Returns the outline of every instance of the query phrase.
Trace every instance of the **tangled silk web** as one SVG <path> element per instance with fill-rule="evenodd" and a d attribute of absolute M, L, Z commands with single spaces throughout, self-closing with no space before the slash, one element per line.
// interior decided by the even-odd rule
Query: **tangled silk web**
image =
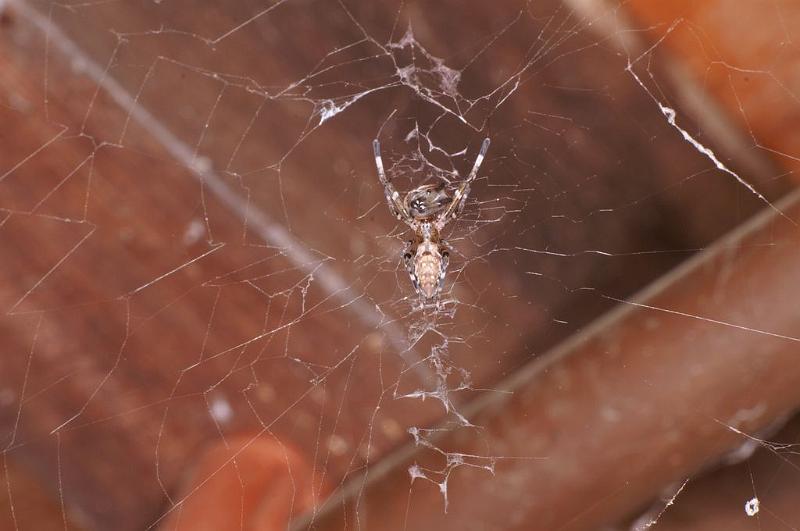
<path fill-rule="evenodd" d="M 635 223 L 656 223 L 651 212 L 673 208 L 682 187 L 697 186 L 716 197 L 743 196 L 743 208 L 776 207 L 685 120 L 658 78 L 663 39 L 648 45 L 646 29 L 623 26 L 620 6 L 585 9 L 590 2 L 521 2 L 474 13 L 449 2 L 368 7 L 370 3 L 278 1 L 263 8 L 251 3 L 189 8 L 168 0 L 139 6 L 120 1 L 5 2 L 20 19 L 14 61 L 38 61 L 33 82 L 4 98 L 7 114 L 37 112 L 31 121 L 52 131 L 46 141 L 22 148 L 0 170 L 0 195 L 27 178 L 37 196 L 33 202 L 2 195 L 0 226 L 11 232 L 20 218 L 46 241 L 54 225 L 64 229 L 63 243 L 31 268 L 20 294 L 3 300 L 8 320 L 37 318 L 21 367 L 5 385 L 16 414 L 6 441 L 4 456 L 28 455 L 37 439 L 56 449 L 59 493 L 76 504 L 105 490 L 100 479 L 84 480 L 79 471 L 93 460 L 80 446 L 118 429 L 123 441 L 112 458 L 130 455 L 150 473 L 129 480 L 148 494 L 124 507 L 131 514 L 148 514 L 166 497 L 169 506 L 144 525 L 154 528 L 185 501 L 176 491 L 186 454 L 197 445 L 239 431 L 273 436 L 313 457 L 315 488 L 343 489 L 403 442 L 438 454 L 440 467 L 410 464 L 411 489 L 423 481 L 435 484 L 448 507 L 448 482 L 455 470 L 469 467 L 492 475 L 499 460 L 548 457 L 444 451 L 436 441 L 453 429 L 482 430 L 472 424 L 464 404 L 484 393 L 505 394 L 496 383 L 740 220 L 741 210 L 718 212 L 703 241 L 647 241 L 630 233 Z M 408 231 L 388 213 L 371 159 L 371 141 L 380 138 L 388 176 L 401 193 L 424 184 L 444 184 L 451 194 L 467 174 L 481 140 L 488 135 L 493 144 L 462 213 L 446 230 L 452 261 L 437 305 L 420 305 L 399 257 Z M 644 180 L 636 158 L 663 148 L 682 155 L 671 168 L 649 167 Z M 72 273 L 95 277 L 91 288 L 69 288 Z M 90 517 L 113 527 L 115 512 L 99 507 Z M 612 280 L 629 267 L 638 272 L 612 290 Z M 46 178 L 37 177 L 42 159 L 55 160 Z M 33 411 L 46 412 L 47 426 L 34 420 Z M 109 281 L 128 263 L 124 282 Z M 677 19 L 663 38 L 683 28 Z"/>

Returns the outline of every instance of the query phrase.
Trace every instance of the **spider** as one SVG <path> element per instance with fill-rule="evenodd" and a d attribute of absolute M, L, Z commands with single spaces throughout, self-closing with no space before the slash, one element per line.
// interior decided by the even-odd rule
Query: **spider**
<path fill-rule="evenodd" d="M 458 217 L 463 210 L 472 183 L 477 176 L 478 171 L 490 144 L 490 139 L 486 138 L 483 142 L 470 174 L 456 189 L 452 198 L 445 192 L 445 183 L 422 185 L 408 192 L 402 202 L 399 194 L 385 175 L 380 150 L 380 143 L 376 138 L 373 142 L 374 154 L 379 180 L 384 187 L 385 195 L 391 213 L 398 219 L 409 225 L 415 234 L 414 238 L 408 241 L 403 252 L 403 260 L 415 290 L 420 297 L 426 301 L 434 299 L 442 289 L 449 261 L 449 250 L 445 242 L 441 237 L 441 232 L 448 222 Z"/>

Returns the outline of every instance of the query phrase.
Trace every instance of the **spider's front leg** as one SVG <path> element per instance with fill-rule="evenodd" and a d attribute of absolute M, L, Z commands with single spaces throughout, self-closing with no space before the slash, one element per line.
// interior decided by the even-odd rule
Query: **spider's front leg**
<path fill-rule="evenodd" d="M 442 227 L 450 221 L 459 216 L 465 205 L 470 191 L 470 184 L 476 179 L 480 167 L 484 159 L 490 143 L 490 138 L 485 138 L 482 144 L 478 156 L 477 156 L 472 169 L 466 180 L 457 188 L 449 205 L 439 217 L 439 223 Z"/>
<path fill-rule="evenodd" d="M 384 188 L 385 196 L 389 207 L 393 215 L 399 220 L 410 223 L 411 218 L 397 191 L 387 178 L 384 169 L 380 149 L 380 143 L 376 138 L 373 142 L 373 147 L 376 167 L 378 172 L 379 179 Z"/>

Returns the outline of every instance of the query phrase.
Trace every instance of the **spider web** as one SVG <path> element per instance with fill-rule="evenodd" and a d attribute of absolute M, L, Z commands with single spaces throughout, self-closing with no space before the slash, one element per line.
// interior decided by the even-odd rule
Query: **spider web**
<path fill-rule="evenodd" d="M 704 29 L 678 17 L 653 27 L 627 19 L 628 5 L 589 1 L 518 2 L 488 7 L 478 2 L 316 2 L 296 0 L 226 3 L 6 0 L 2 3 L 2 157 L 0 161 L 0 239 L 4 266 L 0 322 L 7 347 L 0 366 L 8 529 L 34 529 L 15 470 L 26 470 L 48 488 L 66 529 L 161 529 L 176 525 L 186 504 L 224 471 L 206 470 L 187 491 L 185 480 L 192 459 L 211 444 L 235 449 L 235 437 L 278 444 L 292 488 L 291 509 L 297 529 L 326 524 L 333 501 L 355 500 L 353 527 L 375 528 L 367 522 L 367 492 L 387 466 L 405 456 L 403 490 L 409 492 L 404 526 L 423 518 L 422 496 L 434 495 L 442 519 L 462 508 L 466 485 L 513 489 L 497 479 L 498 469 L 555 461 L 548 441 L 560 432 L 556 421 L 523 454 L 492 439 L 474 416 L 486 400 L 499 403 L 519 390 L 506 382 L 531 362 L 616 307 L 644 309 L 795 343 L 799 337 L 629 299 L 633 294 L 760 210 L 771 212 L 785 225 L 797 224 L 777 199 L 788 189 L 783 164 L 799 155 L 762 144 L 742 101 L 731 118 L 701 95 L 712 86 L 687 82 L 670 57 L 670 45 L 683 31 L 693 32 L 701 49 Z M 407 227 L 390 216 L 371 159 L 371 141 L 380 138 L 387 174 L 401 193 L 428 183 L 444 183 L 451 192 L 467 174 L 484 136 L 493 141 L 463 213 L 445 232 L 452 259 L 440 301 L 421 307 L 401 262 Z M 741 428 L 761 414 L 748 402 L 751 418 L 706 419 L 708 427 L 727 431 L 743 445 L 729 460 L 741 463 L 760 447 L 783 468 L 795 448 Z M 798 516 L 764 498 L 771 488 L 750 470 L 746 476 L 752 492 L 727 498 L 731 512 L 767 527 Z M 644 498 L 627 516 L 633 529 L 665 525 L 693 486 L 691 478 L 677 477 L 663 483 L 664 503 Z M 714 65 L 760 77 L 797 99 L 771 72 L 722 61 Z M 244 515 L 246 469 L 236 468 Z M 453 433 L 470 442 L 454 448 L 440 441 Z M 553 521 L 569 522 L 567 507 L 553 507 Z M 301 485 L 309 485 L 315 504 L 302 506 Z M 609 423 L 625 422 L 609 407 Z M 289 464 L 296 453 L 308 468 Z"/>

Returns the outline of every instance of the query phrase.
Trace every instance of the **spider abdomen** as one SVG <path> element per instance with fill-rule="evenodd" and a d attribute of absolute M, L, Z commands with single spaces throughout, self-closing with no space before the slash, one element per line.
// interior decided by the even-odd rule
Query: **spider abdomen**
<path fill-rule="evenodd" d="M 441 266 L 442 262 L 441 258 L 437 252 L 425 251 L 417 254 L 415 262 L 415 274 L 418 286 L 423 295 L 427 298 L 433 298 L 438 291 L 441 275 Z"/>

